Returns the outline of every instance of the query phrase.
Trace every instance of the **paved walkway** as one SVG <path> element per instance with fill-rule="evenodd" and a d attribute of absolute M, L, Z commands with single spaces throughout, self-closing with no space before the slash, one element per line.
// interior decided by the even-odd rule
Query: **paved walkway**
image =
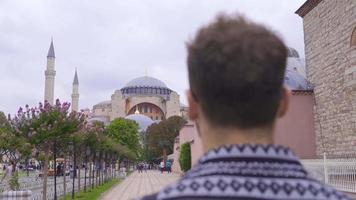
<path fill-rule="evenodd" d="M 149 194 L 151 194 L 158 191 L 169 184 L 174 182 L 179 179 L 179 175 L 174 173 L 170 174 L 165 173 L 161 174 L 160 172 L 155 170 L 151 171 L 150 170 L 146 172 L 148 173 L 143 172 L 143 173 L 134 172 L 129 176 L 122 182 L 110 190 L 102 196 L 101 200 L 129 200 L 143 196 Z"/>

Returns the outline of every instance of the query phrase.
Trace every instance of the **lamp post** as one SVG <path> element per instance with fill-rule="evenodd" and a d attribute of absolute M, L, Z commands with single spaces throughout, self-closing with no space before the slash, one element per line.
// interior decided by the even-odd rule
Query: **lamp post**
<path fill-rule="evenodd" d="M 100 152 L 99 152 L 100 150 L 96 152 L 96 159 L 95 163 L 96 175 L 95 180 L 96 178 L 95 183 L 96 181 L 96 187 L 98 184 L 98 176 L 99 178 L 99 182 L 100 180 Z"/>
<path fill-rule="evenodd" d="M 71 199 L 74 200 L 75 187 L 75 183 L 76 169 L 76 156 L 75 149 L 74 140 L 69 146 L 70 149 L 73 153 L 73 158 L 72 173 L 72 192 Z"/>
<path fill-rule="evenodd" d="M 54 200 L 57 200 L 57 186 L 56 188 L 57 184 L 57 168 L 56 164 L 57 166 L 56 161 L 56 143 L 54 140 L 53 149 L 53 155 L 54 163 L 53 167 L 54 173 Z"/>
<path fill-rule="evenodd" d="M 84 185 L 84 190 L 86 193 L 86 183 L 87 175 L 88 161 L 88 157 L 89 157 L 91 152 L 89 147 L 86 147 L 86 151 L 85 164 L 86 162 L 85 166 L 85 170 Z"/>

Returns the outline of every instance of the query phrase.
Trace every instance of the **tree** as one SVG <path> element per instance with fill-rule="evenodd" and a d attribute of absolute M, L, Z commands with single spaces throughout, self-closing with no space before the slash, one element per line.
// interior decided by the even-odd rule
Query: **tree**
<path fill-rule="evenodd" d="M 1 116 L 1 130 L 2 128 L 0 139 L 3 152 L 7 157 L 12 165 L 13 176 L 10 180 L 10 188 L 13 190 L 19 190 L 18 176 L 16 170 L 16 166 L 19 162 L 23 161 L 27 162 L 32 152 L 32 146 L 29 141 L 29 134 L 31 131 L 30 125 L 32 113 L 27 104 L 24 112 L 22 108 L 19 109 L 17 114 L 12 118 L 9 116 L 7 121 L 5 121 L 3 113 Z"/>
<path fill-rule="evenodd" d="M 71 135 L 79 131 L 84 125 L 85 119 L 85 114 L 78 112 L 69 112 L 70 104 L 66 102 L 62 103 L 57 99 L 55 105 L 51 105 L 46 101 L 44 104 L 40 103 L 38 108 L 32 108 L 31 110 L 33 114 L 31 124 L 31 132 L 29 132 L 31 141 L 35 146 L 38 150 L 44 152 L 45 157 L 44 164 L 43 179 L 44 177 L 43 186 L 43 199 L 46 199 L 47 189 L 47 181 L 48 165 L 50 153 L 52 149 L 56 155 L 56 148 L 58 144 L 62 141 L 68 141 Z"/>
<path fill-rule="evenodd" d="M 139 139 L 139 135 L 138 131 L 139 127 L 137 123 L 131 120 L 126 119 L 122 118 L 118 118 L 118 119 L 113 120 L 109 126 L 107 128 L 107 133 L 109 137 L 110 137 L 116 142 L 122 145 L 127 146 L 127 148 L 133 152 L 137 155 L 138 155 L 140 147 Z"/>
<path fill-rule="evenodd" d="M 145 154 L 148 156 L 147 160 L 151 160 L 162 156 L 165 161 L 168 153 L 169 154 L 173 153 L 173 148 L 175 139 L 179 134 L 180 129 L 183 127 L 186 122 L 184 119 L 178 116 L 174 116 L 164 120 L 157 124 L 153 124 L 149 126 L 146 132 L 147 138 L 147 146 L 145 147 L 149 152 Z"/>
<path fill-rule="evenodd" d="M 5 153 L 7 150 L 7 144 L 5 138 L 7 138 L 9 133 L 10 127 L 10 125 L 6 116 L 3 112 L 0 111 L 0 162 L 1 160 L 3 155 L 5 155 Z"/>

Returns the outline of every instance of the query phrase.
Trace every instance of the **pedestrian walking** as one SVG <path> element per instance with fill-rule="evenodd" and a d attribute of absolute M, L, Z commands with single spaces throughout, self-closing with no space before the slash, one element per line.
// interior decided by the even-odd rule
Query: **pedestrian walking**
<path fill-rule="evenodd" d="M 172 164 L 171 161 L 167 160 L 166 165 L 166 167 L 167 173 L 171 173 L 171 168 Z"/>
<path fill-rule="evenodd" d="M 162 160 L 160 163 L 160 167 L 159 165 L 161 173 L 163 173 L 165 165 L 164 161 Z"/>

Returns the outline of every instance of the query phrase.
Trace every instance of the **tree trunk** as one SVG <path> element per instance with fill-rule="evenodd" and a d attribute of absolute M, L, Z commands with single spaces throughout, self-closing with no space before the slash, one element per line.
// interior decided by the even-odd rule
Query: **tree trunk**
<path fill-rule="evenodd" d="M 42 198 L 43 200 L 47 200 L 47 179 L 48 171 L 49 155 L 50 147 L 47 145 L 46 144 L 45 151 L 45 158 L 44 162 L 43 177 L 43 194 Z"/>
<path fill-rule="evenodd" d="M 27 177 L 29 177 L 29 163 L 30 159 L 26 159 L 26 169 Z"/>
<path fill-rule="evenodd" d="M 86 192 L 87 184 L 87 175 L 88 161 L 88 157 L 86 154 L 85 161 L 84 176 L 84 192 Z"/>
<path fill-rule="evenodd" d="M 89 184 L 87 185 L 90 187 L 88 187 L 90 191 L 91 184 L 91 180 L 93 179 L 91 179 L 93 174 L 92 173 L 92 165 L 90 161 L 89 164 Z"/>
<path fill-rule="evenodd" d="M 76 161 L 76 150 L 74 145 L 73 154 L 73 170 L 72 185 L 72 193 L 71 197 L 72 195 L 72 200 L 74 200 L 75 186 L 75 178 L 77 174 L 76 173 L 76 164 L 77 166 Z"/>
<path fill-rule="evenodd" d="M 165 164 L 167 160 L 167 152 L 166 148 L 163 148 L 163 158 Z"/>

